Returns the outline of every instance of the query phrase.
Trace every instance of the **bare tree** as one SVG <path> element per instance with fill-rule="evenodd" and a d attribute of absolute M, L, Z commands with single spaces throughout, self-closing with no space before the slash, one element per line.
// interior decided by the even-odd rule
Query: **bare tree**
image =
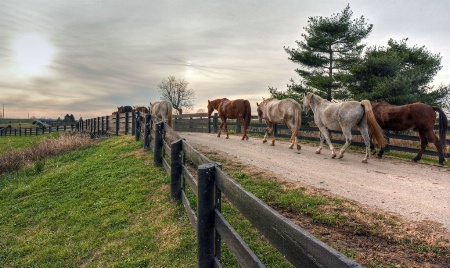
<path fill-rule="evenodd" d="M 163 79 L 161 83 L 157 85 L 159 91 L 162 96 L 161 97 L 162 100 L 167 100 L 171 102 L 173 107 L 178 113 L 182 115 L 183 109 L 188 110 L 192 109 L 194 104 L 193 101 L 195 98 L 195 91 L 192 89 L 188 89 L 189 83 L 183 79 L 177 79 L 173 76 L 169 76 L 167 79 Z"/>

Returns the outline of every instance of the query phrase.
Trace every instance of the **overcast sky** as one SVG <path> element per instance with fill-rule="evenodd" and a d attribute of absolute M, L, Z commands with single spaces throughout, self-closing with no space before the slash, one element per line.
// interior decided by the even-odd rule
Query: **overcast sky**
<path fill-rule="evenodd" d="M 361 43 L 385 46 L 390 37 L 397 41 L 409 37 L 408 46 L 424 46 L 431 52 L 442 56 L 441 69 L 434 81 L 435 85 L 450 85 L 450 1 L 413 1 L 372 0 L 346 1 L 299 0 L 293 1 L 226 1 L 212 0 L 208 1 L 180 0 L 162 1 L 152 0 L 0 0 L 0 105 L 4 105 L 6 118 L 48 117 L 53 118 L 72 113 L 76 119 L 108 115 L 122 105 L 147 105 L 151 102 L 161 100 L 156 85 L 169 76 L 185 79 L 196 93 L 194 112 L 201 108 L 206 109 L 207 100 L 226 97 L 230 99 L 243 98 L 251 101 L 253 113 L 256 114 L 256 102 L 269 95 L 268 86 L 284 90 L 291 77 L 298 81 L 299 77 L 293 70 L 299 66 L 290 61 L 283 47 L 296 47 L 295 40 L 302 40 L 301 35 L 309 17 L 319 16 L 328 17 L 340 12 L 349 4 L 354 18 L 364 17 L 373 27 L 372 34 Z"/>

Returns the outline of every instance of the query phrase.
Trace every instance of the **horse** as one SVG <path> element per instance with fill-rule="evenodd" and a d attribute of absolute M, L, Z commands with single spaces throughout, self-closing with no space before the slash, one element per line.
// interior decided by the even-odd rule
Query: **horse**
<path fill-rule="evenodd" d="M 276 145 L 275 144 L 275 139 L 274 135 L 273 126 L 279 123 L 283 123 L 286 124 L 292 133 L 290 140 L 291 143 L 289 147 L 291 149 L 296 145 L 297 150 L 300 150 L 301 148 L 297 141 L 297 137 L 298 131 L 301 125 L 301 105 L 296 101 L 290 98 L 280 100 L 272 98 L 264 99 L 260 104 L 256 103 L 257 106 L 258 118 L 261 123 L 263 118 L 266 123 L 267 127 L 264 136 L 263 143 L 267 142 L 267 138 L 269 131 L 272 135 L 272 146 Z"/>
<path fill-rule="evenodd" d="M 118 108 L 118 113 L 121 113 L 132 112 L 133 108 L 130 106 L 121 106 L 116 108 Z"/>
<path fill-rule="evenodd" d="M 133 106 L 134 110 L 139 111 L 141 113 L 145 114 L 149 113 L 149 109 L 147 107 L 143 106 Z"/>
<path fill-rule="evenodd" d="M 306 114 L 310 108 L 314 114 L 314 120 L 321 132 L 319 148 L 315 151 L 319 155 L 323 147 L 324 137 L 330 147 L 332 159 L 336 157 L 335 149 L 330 140 L 329 130 L 342 131 L 345 137 L 345 144 L 341 149 L 338 158 L 342 158 L 346 149 L 349 147 L 352 141 L 352 129 L 359 130 L 364 140 L 366 147 L 366 152 L 362 162 L 366 164 L 369 157 L 370 147 L 370 135 L 372 139 L 380 147 L 384 147 L 387 142 L 383 135 L 381 127 L 379 126 L 373 113 L 371 104 L 369 100 L 364 100 L 360 102 L 354 101 L 346 101 L 338 103 L 333 103 L 312 93 L 308 93 L 304 95 L 303 104 L 303 110 Z"/>
<path fill-rule="evenodd" d="M 134 110 L 140 112 L 139 119 L 141 120 L 139 120 L 142 126 L 145 125 L 145 115 L 149 113 L 149 108 L 144 106 L 133 106 Z M 141 131 L 144 132 L 144 128 L 141 128 Z"/>
<path fill-rule="evenodd" d="M 217 137 L 220 137 L 223 125 L 224 126 L 227 134 L 226 139 L 229 139 L 228 127 L 226 122 L 227 118 L 230 119 L 238 119 L 238 122 L 242 125 L 243 133 L 242 140 L 246 139 L 247 141 L 249 138 L 247 132 L 250 125 L 251 115 L 251 108 L 250 104 L 248 100 L 242 99 L 230 100 L 226 98 L 221 98 L 223 99 L 208 100 L 208 104 L 207 106 L 208 112 L 208 116 L 210 116 L 214 110 L 218 110 L 218 114 L 221 119 L 221 123 L 219 131 Z"/>
<path fill-rule="evenodd" d="M 447 153 L 446 138 L 448 123 L 446 115 L 439 107 L 431 106 L 419 102 L 398 106 L 379 100 L 371 102 L 373 112 L 378 123 L 382 129 L 396 131 L 402 131 L 414 128 L 416 128 L 419 134 L 421 146 L 418 153 L 412 160 L 416 162 L 420 160 L 429 140 L 435 145 L 439 159 L 439 164 L 442 165 L 445 160 L 444 154 Z M 439 112 L 439 139 L 434 132 L 434 126 L 436 119 L 436 112 Z M 378 153 L 378 157 L 381 158 L 385 150 L 381 149 Z"/>
<path fill-rule="evenodd" d="M 151 115 L 156 117 L 157 120 L 165 122 L 166 122 L 167 119 L 167 124 L 171 127 L 173 127 L 172 114 L 172 105 L 171 101 L 163 100 L 159 102 L 150 103 L 149 109 Z"/>

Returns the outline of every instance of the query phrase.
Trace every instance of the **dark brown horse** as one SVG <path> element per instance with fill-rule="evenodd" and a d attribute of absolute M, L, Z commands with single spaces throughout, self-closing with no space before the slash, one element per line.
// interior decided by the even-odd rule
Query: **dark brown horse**
<path fill-rule="evenodd" d="M 223 125 L 225 128 L 227 135 L 226 139 L 230 138 L 226 121 L 227 119 L 238 119 L 238 122 L 242 125 L 243 133 L 242 140 L 246 139 L 248 140 L 247 132 L 250 124 L 251 116 L 251 107 L 249 101 L 242 99 L 230 100 L 226 98 L 221 98 L 223 99 L 208 100 L 208 114 L 210 117 L 214 110 L 217 110 L 222 122 L 218 133 L 217 137 L 220 137 Z"/>
<path fill-rule="evenodd" d="M 446 141 L 446 136 L 448 124 L 447 118 L 445 114 L 440 108 L 417 102 L 410 104 L 398 106 L 390 104 L 384 101 L 371 101 L 373 111 L 378 123 L 382 129 L 396 131 L 402 131 L 414 128 L 418 131 L 421 144 L 421 147 L 418 153 L 413 160 L 418 161 L 420 160 L 429 140 L 435 145 L 439 156 L 439 164 L 442 165 L 445 159 L 444 153 L 445 154 L 447 150 Z M 439 139 L 434 132 L 434 126 L 436 119 L 436 112 L 439 112 Z M 382 148 L 378 154 L 380 158 L 384 152 Z"/>

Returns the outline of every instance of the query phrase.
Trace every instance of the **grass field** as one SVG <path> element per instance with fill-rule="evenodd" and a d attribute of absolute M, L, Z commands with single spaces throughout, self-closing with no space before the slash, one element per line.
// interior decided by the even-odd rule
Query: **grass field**
<path fill-rule="evenodd" d="M 136 142 L 133 136 L 120 136 L 101 140 L 83 149 L 75 149 L 69 152 L 28 163 L 16 172 L 0 174 L 0 267 L 197 267 L 196 235 L 181 204 L 170 200 L 170 179 L 164 168 L 154 168 L 152 153 L 143 150 L 143 141 Z M 369 212 L 351 202 L 325 196 L 320 192 L 316 193 L 263 176 L 260 171 L 250 170 L 245 165 L 221 158 L 212 152 L 208 157 L 223 164 L 225 170 L 243 186 L 272 207 L 304 223 L 312 233 L 367 267 L 402 267 L 419 264 L 426 264 L 430 257 L 436 263 L 445 263 L 449 258 L 449 241 L 444 241 L 432 234 L 414 233 L 415 229 L 408 224 L 405 228 L 395 217 Z M 222 210 L 226 218 L 268 267 L 291 267 L 247 221 L 224 198 Z M 39 137 L 12 137 L 10 150 L 22 150 L 33 144 L 41 144 L 43 138 Z M 224 267 L 240 267 L 226 246 L 222 246 L 222 263 Z M 379 254 L 381 244 L 390 254 Z M 400 262 L 399 255 L 406 255 Z M 330 239 L 336 232 L 337 238 Z"/>

